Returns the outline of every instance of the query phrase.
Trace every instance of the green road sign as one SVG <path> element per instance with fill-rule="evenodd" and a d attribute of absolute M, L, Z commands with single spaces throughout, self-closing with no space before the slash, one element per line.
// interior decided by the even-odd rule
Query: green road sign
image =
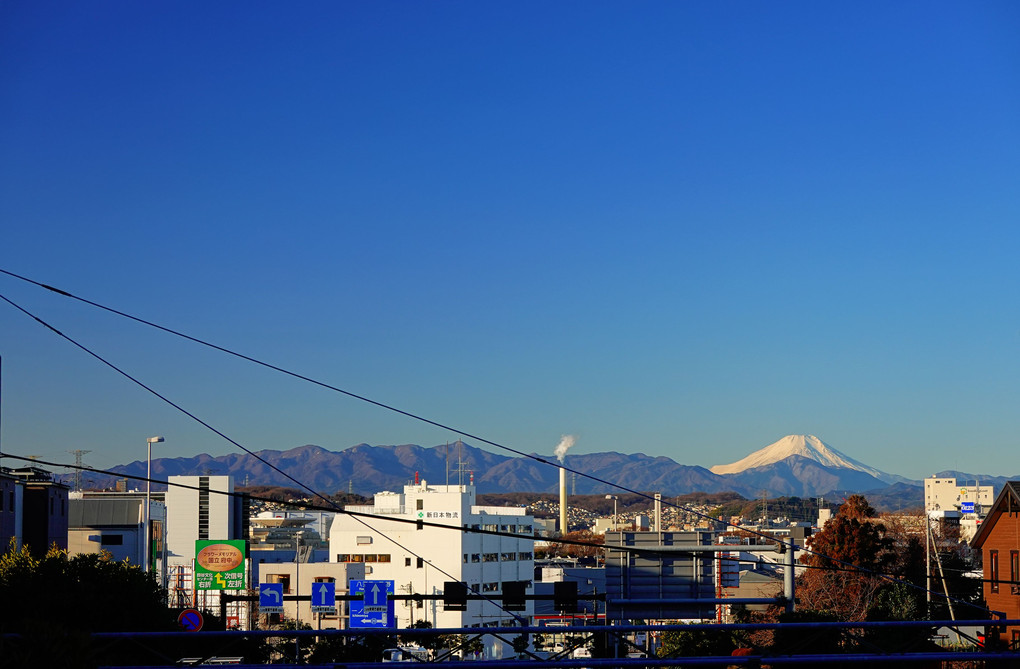
<path fill-rule="evenodd" d="M 247 554 L 247 540 L 196 540 L 195 590 L 237 590 L 246 588 L 245 569 L 245 558 Z"/>

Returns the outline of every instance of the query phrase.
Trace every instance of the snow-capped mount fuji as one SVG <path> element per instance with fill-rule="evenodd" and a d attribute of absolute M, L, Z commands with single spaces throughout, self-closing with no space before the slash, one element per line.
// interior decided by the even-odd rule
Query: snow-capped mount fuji
<path fill-rule="evenodd" d="M 711 472 L 720 475 L 742 474 L 747 471 L 781 463 L 792 457 L 803 458 L 813 461 L 826 468 L 854 470 L 871 476 L 887 484 L 905 481 L 904 478 L 886 473 L 853 459 L 828 445 L 814 435 L 789 435 L 731 464 L 710 467 Z"/>

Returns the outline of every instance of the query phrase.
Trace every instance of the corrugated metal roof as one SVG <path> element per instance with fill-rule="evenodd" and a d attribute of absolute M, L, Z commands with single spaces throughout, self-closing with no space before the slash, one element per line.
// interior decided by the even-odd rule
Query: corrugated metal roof
<path fill-rule="evenodd" d="M 144 500 L 138 499 L 71 499 L 69 507 L 69 527 L 130 526 L 136 526 L 143 521 L 143 514 Z"/>

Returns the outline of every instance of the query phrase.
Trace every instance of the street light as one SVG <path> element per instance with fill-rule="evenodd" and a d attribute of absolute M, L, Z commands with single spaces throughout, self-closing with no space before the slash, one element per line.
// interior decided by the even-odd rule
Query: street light
<path fill-rule="evenodd" d="M 150 556 L 151 546 L 151 449 L 153 443 L 161 443 L 165 441 L 162 436 L 147 437 L 147 464 L 146 487 L 146 500 L 144 516 L 144 556 L 145 564 L 144 571 L 147 573 L 151 571 L 151 558 Z"/>
<path fill-rule="evenodd" d="M 303 530 L 295 532 L 295 545 L 296 549 L 295 562 L 295 593 L 300 597 L 300 572 L 301 550 L 301 539 L 305 532 Z M 296 622 L 300 624 L 300 599 L 296 603 Z"/>
<path fill-rule="evenodd" d="M 612 499 L 614 503 L 613 526 L 614 531 L 618 530 L 617 515 L 617 506 L 618 496 L 614 495 L 610 495 L 606 494 L 605 499 Z"/>
<path fill-rule="evenodd" d="M 613 525 L 614 532 L 618 530 L 617 511 L 618 496 L 609 494 L 604 497 L 607 499 L 612 499 L 614 504 Z M 620 552 L 620 593 L 624 592 L 623 558 L 624 552 L 621 547 Z M 609 618 L 608 611 L 609 600 L 607 596 L 605 613 L 607 621 Z M 620 546 L 624 545 L 622 532 L 618 537 Z M 614 656 L 618 653 L 614 650 Z M 597 605 L 595 613 L 597 614 Z"/>

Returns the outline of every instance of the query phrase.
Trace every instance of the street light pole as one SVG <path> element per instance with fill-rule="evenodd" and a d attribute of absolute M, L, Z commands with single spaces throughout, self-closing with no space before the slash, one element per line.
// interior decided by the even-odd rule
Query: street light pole
<path fill-rule="evenodd" d="M 161 436 L 147 438 L 147 461 L 146 484 L 146 497 L 144 515 L 144 571 L 147 573 L 151 571 L 151 558 L 150 554 L 151 550 L 151 449 L 153 443 L 161 443 L 166 440 Z"/>
<path fill-rule="evenodd" d="M 298 596 L 298 600 L 296 602 L 296 621 L 298 624 L 298 628 L 300 628 L 300 562 L 301 558 L 300 554 L 301 542 L 303 531 L 299 531 L 295 533 L 296 558 L 295 571 L 295 592 Z"/>
<path fill-rule="evenodd" d="M 618 495 L 606 494 L 605 499 L 612 499 L 614 504 L 613 527 L 613 531 L 619 531 L 618 524 Z M 623 571 L 623 561 L 622 557 L 624 553 L 622 547 L 620 550 L 620 591 L 622 597 L 624 580 Z M 618 657 L 619 644 L 614 642 L 613 653 L 612 657 Z M 611 623 L 608 616 L 608 604 L 609 600 L 607 595 L 605 612 L 607 623 Z M 622 532 L 618 538 L 621 548 L 623 544 Z"/>

